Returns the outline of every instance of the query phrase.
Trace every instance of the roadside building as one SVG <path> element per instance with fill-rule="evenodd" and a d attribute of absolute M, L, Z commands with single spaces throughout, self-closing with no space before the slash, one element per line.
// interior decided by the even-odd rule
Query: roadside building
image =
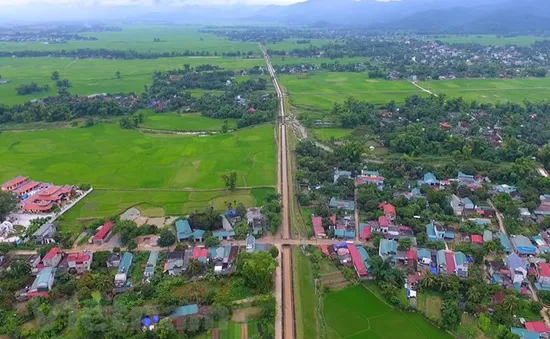
<path fill-rule="evenodd" d="M 550 285 L 550 265 L 544 262 L 540 262 L 537 266 L 538 266 L 537 275 L 537 282 L 541 284 L 548 285 Z"/>
<path fill-rule="evenodd" d="M 192 256 L 192 250 L 189 249 L 185 251 L 173 251 L 168 253 L 167 260 L 164 266 L 164 273 L 170 275 L 177 276 L 182 274 L 187 271 L 189 261 Z"/>
<path fill-rule="evenodd" d="M 106 266 L 109 268 L 115 267 L 116 268 L 119 266 L 122 258 L 121 254 L 118 252 L 113 252 L 109 254 L 106 261 Z"/>
<path fill-rule="evenodd" d="M 175 226 L 176 226 L 177 238 L 179 242 L 191 240 L 197 242 L 202 242 L 204 237 L 205 231 L 200 229 L 192 230 L 188 220 L 179 219 L 181 220 L 176 221 Z"/>
<path fill-rule="evenodd" d="M 93 252 L 89 251 L 82 251 L 84 252 L 69 253 L 67 256 L 67 261 L 69 272 L 72 268 L 77 274 L 81 274 L 90 271 L 91 264 L 93 257 Z"/>
<path fill-rule="evenodd" d="M 147 281 L 153 276 L 158 259 L 159 255 L 159 251 L 151 251 L 144 271 L 144 279 Z"/>
<path fill-rule="evenodd" d="M 39 272 L 36 278 L 30 288 L 28 292 L 48 292 L 52 289 L 54 282 L 55 278 L 56 268 L 54 267 L 46 267 Z"/>
<path fill-rule="evenodd" d="M 522 283 L 527 277 L 527 266 L 519 256 L 512 252 L 507 258 L 506 263 L 507 261 L 507 266 L 511 274 L 512 279 L 512 283 Z"/>
<path fill-rule="evenodd" d="M 61 261 L 63 257 L 63 253 L 60 248 L 56 247 L 52 247 L 47 253 L 44 257 L 43 256 L 42 262 L 45 267 L 57 267 Z"/>
<path fill-rule="evenodd" d="M 122 259 L 119 266 L 118 267 L 117 274 L 115 275 L 114 284 L 116 288 L 124 287 L 127 281 L 128 274 L 130 270 L 132 263 L 133 259 L 133 255 L 129 252 L 125 252 L 122 257 Z"/>
<path fill-rule="evenodd" d="M 102 245 L 108 241 L 112 235 L 112 230 L 114 226 L 114 222 L 110 221 L 107 221 L 96 233 L 92 238 L 93 244 L 101 246 Z"/>
<path fill-rule="evenodd" d="M 343 209 L 349 211 L 354 211 L 355 207 L 355 202 L 351 200 L 347 200 L 339 199 L 335 197 L 332 197 L 329 202 L 328 207 L 330 208 L 339 209 Z"/>
<path fill-rule="evenodd" d="M 55 235 L 56 229 L 53 223 L 46 222 L 46 223 L 41 226 L 33 233 L 32 237 L 35 243 L 38 244 L 46 244 L 56 242 L 53 238 L 54 233 Z"/>
<path fill-rule="evenodd" d="M 537 253 L 537 248 L 530 240 L 530 239 L 522 235 L 515 235 L 517 236 L 513 236 L 511 240 L 514 247 L 519 255 L 533 255 Z"/>
<path fill-rule="evenodd" d="M 311 219 L 314 233 L 316 238 L 321 239 L 326 238 L 327 236 L 325 232 L 324 228 L 322 224 L 322 217 L 318 216 L 312 216 Z"/>
<path fill-rule="evenodd" d="M 379 256 L 383 258 L 383 259 L 390 258 L 394 258 L 397 254 L 397 242 L 393 240 L 381 239 L 379 247 Z"/>

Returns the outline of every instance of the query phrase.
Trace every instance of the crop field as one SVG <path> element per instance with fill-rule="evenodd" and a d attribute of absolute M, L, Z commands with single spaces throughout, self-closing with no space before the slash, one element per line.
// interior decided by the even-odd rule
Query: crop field
<path fill-rule="evenodd" d="M 314 278 L 312 264 L 309 258 L 303 254 L 296 246 L 293 250 L 293 262 L 294 288 L 295 304 L 297 338 L 318 338 L 318 326 L 317 311 L 318 307 L 317 296 L 315 292 Z"/>
<path fill-rule="evenodd" d="M 332 138 L 336 139 L 340 139 L 345 137 L 349 135 L 353 132 L 353 129 L 335 128 L 316 128 L 311 130 L 316 138 L 317 138 L 322 141 L 328 141 L 332 139 Z"/>
<path fill-rule="evenodd" d="M 440 40 L 444 42 L 453 43 L 476 43 L 484 45 L 490 45 L 503 46 L 509 44 L 521 46 L 526 46 L 530 45 L 536 41 L 546 40 L 550 40 L 550 36 L 545 37 L 537 36 L 528 36 L 524 35 L 507 37 L 492 35 L 445 35 L 443 36 L 437 36 L 429 37 L 433 40 Z"/>
<path fill-rule="evenodd" d="M 32 42 L 0 42 L 0 51 L 20 51 L 31 50 L 54 51 L 83 49 L 87 48 L 92 49 L 134 50 L 140 52 L 183 52 L 187 51 L 196 52 L 206 51 L 212 54 L 216 53 L 220 55 L 224 52 L 246 52 L 251 51 L 259 55 L 260 51 L 257 44 L 252 42 L 246 42 L 230 41 L 212 34 L 199 32 L 200 26 L 176 26 L 142 25 L 136 26 L 135 25 L 122 26 L 122 31 L 114 32 L 99 32 L 83 33 L 82 35 L 98 38 L 94 41 L 71 41 L 61 44 L 47 44 Z M 160 38 L 162 42 L 153 42 L 153 38 Z"/>
<path fill-rule="evenodd" d="M 436 93 L 443 93 L 450 97 L 462 97 L 466 100 L 470 101 L 475 100 L 479 102 L 486 102 L 491 103 L 512 101 L 521 103 L 525 100 L 536 101 L 545 100 L 549 100 L 550 82 L 550 76 L 543 78 L 503 79 L 462 79 L 439 81 L 433 81 L 421 82 L 420 85 Z"/>
<path fill-rule="evenodd" d="M 308 108 L 330 110 L 335 103 L 339 103 L 345 101 L 348 97 L 352 96 L 360 100 L 365 100 L 374 103 L 384 103 L 394 100 L 398 102 L 403 101 L 407 97 L 414 95 L 427 95 L 425 93 L 406 81 L 393 81 L 378 79 L 369 79 L 366 73 L 336 72 L 311 73 L 308 78 L 301 78 L 295 75 L 281 75 L 280 79 L 282 83 L 286 88 L 292 104 L 296 106 L 304 106 Z"/>
<path fill-rule="evenodd" d="M 240 130 L 236 132 L 205 137 L 142 133 L 134 130 L 123 130 L 116 124 L 98 124 L 93 127 L 29 132 L 3 132 L 0 138 L 0 182 L 21 174 L 29 176 L 36 180 L 67 184 L 90 183 L 96 187 L 115 188 L 195 188 L 208 189 L 225 187 L 221 175 L 235 170 L 238 175 L 237 186 L 250 186 L 273 185 L 275 181 L 275 166 L 276 160 L 273 127 L 269 124 Z"/>
<path fill-rule="evenodd" d="M 227 207 L 227 203 L 242 203 L 246 206 L 258 206 L 263 204 L 265 197 L 275 190 L 269 188 L 254 188 L 250 189 L 238 189 L 232 193 L 224 190 L 200 191 L 187 191 L 135 190 L 95 190 L 63 215 L 60 224 L 60 231 L 66 234 L 77 234 L 82 230 L 85 223 L 92 219 L 117 215 L 132 207 L 138 208 L 142 215 L 149 217 L 161 217 L 171 215 L 182 215 L 211 206 L 219 210 L 223 210 Z"/>
<path fill-rule="evenodd" d="M 412 313 L 405 313 L 386 304 L 363 286 L 354 286 L 335 292 L 330 292 L 326 295 L 324 303 L 324 311 L 328 330 L 328 339 L 401 339 L 405 334 L 408 339 L 422 339 L 426 338 L 435 339 L 452 338 L 448 333 L 434 327 L 418 314 Z"/>
<path fill-rule="evenodd" d="M 336 43 L 336 40 L 320 39 L 288 39 L 281 42 L 274 43 L 265 45 L 266 49 L 276 50 L 280 51 L 282 50 L 287 51 L 291 51 L 295 49 L 306 49 L 310 46 L 314 46 L 319 47 L 331 43 Z M 301 44 L 297 43 L 297 40 L 309 40 L 310 42 L 306 44 Z"/>
<path fill-rule="evenodd" d="M 294 57 L 284 56 L 286 57 L 278 56 L 272 56 L 271 59 L 273 65 L 278 65 L 301 64 L 310 64 L 319 65 L 323 63 L 335 63 L 336 61 L 342 64 L 359 63 L 367 61 L 367 58 L 361 57 L 348 57 L 335 59 L 325 58 L 312 58 L 298 57 Z"/>
<path fill-rule="evenodd" d="M 157 113 L 149 109 L 143 110 L 144 115 L 144 122 L 140 124 L 140 127 L 154 129 L 177 131 L 217 131 L 221 129 L 225 120 L 206 117 L 198 113 L 191 113 L 179 114 L 175 112 Z M 229 129 L 236 128 L 236 119 L 227 119 Z"/>
<path fill-rule="evenodd" d="M 152 84 L 152 74 L 156 71 L 164 71 L 181 68 L 187 63 L 193 67 L 204 64 L 216 65 L 226 69 L 249 69 L 255 66 L 265 65 L 263 59 L 234 59 L 218 57 L 191 57 L 163 58 L 147 60 L 137 59 L 133 60 L 80 59 L 54 58 L 0 58 L 0 74 L 3 79 L 10 79 L 10 83 L 0 85 L 0 104 L 12 105 L 57 94 L 55 83 L 51 78 L 51 73 L 58 70 L 61 79 L 68 79 L 73 86 L 68 91 L 73 94 L 86 95 L 97 93 L 127 93 L 131 92 L 141 93 L 146 85 Z M 22 84 L 29 84 L 34 81 L 40 85 L 50 84 L 51 88 L 50 92 L 35 93 L 23 96 L 17 95 L 16 87 Z M 115 77 L 118 70 L 121 74 L 121 79 Z"/>

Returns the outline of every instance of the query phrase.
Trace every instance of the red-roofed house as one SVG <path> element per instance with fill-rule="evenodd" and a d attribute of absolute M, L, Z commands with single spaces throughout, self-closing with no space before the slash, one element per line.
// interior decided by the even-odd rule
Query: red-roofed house
<path fill-rule="evenodd" d="M 203 262 L 207 262 L 206 261 L 208 257 L 208 248 L 202 247 L 196 247 L 194 248 L 193 249 L 193 254 L 192 252 L 193 259 Z"/>
<path fill-rule="evenodd" d="M 531 331 L 539 333 L 550 333 L 550 331 L 549 329 L 544 322 L 540 321 L 534 321 L 530 322 L 526 322 L 525 324 L 525 328 L 529 331 Z"/>
<path fill-rule="evenodd" d="M 455 258 L 454 253 L 451 251 L 445 251 L 446 270 L 448 274 L 454 274 L 456 273 L 456 269 Z"/>
<path fill-rule="evenodd" d="M 337 218 L 335 214 L 332 214 L 329 218 L 329 220 L 332 226 L 336 225 L 337 221 Z"/>
<path fill-rule="evenodd" d="M 386 216 L 380 216 L 378 219 L 379 226 L 382 228 L 386 228 L 386 232 L 387 232 L 387 228 L 392 225 Z M 383 231 L 384 233 L 384 230 Z"/>
<path fill-rule="evenodd" d="M 439 126 L 443 128 L 444 129 L 450 129 L 451 127 L 449 123 L 447 122 L 442 122 L 438 124 L 440 125 Z"/>
<path fill-rule="evenodd" d="M 326 238 L 326 234 L 324 228 L 322 224 L 322 217 L 318 216 L 312 216 L 312 223 L 314 232 L 316 237 L 319 238 Z"/>
<path fill-rule="evenodd" d="M 256 113 L 257 110 L 254 108 L 249 108 L 248 110 L 249 111 L 247 112 L 251 114 Z"/>
<path fill-rule="evenodd" d="M 330 253 L 328 249 L 328 245 L 324 244 L 320 245 L 320 248 L 323 254 L 327 256 L 330 256 Z"/>
<path fill-rule="evenodd" d="M 31 192 L 36 189 L 40 186 L 40 182 L 32 181 L 31 181 L 22 185 L 13 191 L 13 193 L 18 194 L 16 195 L 22 196 Z"/>
<path fill-rule="evenodd" d="M 483 242 L 483 237 L 480 235 L 471 235 L 471 242 L 475 244 L 481 244 L 482 246 Z"/>
<path fill-rule="evenodd" d="M 359 277 L 365 277 L 369 274 L 367 274 L 367 270 L 360 254 L 354 244 L 349 244 L 348 242 L 347 247 L 351 256 L 355 269 Z"/>
<path fill-rule="evenodd" d="M 506 292 L 502 290 L 503 291 L 499 291 L 494 294 L 492 299 L 493 305 L 500 305 L 502 302 L 505 296 L 506 296 Z"/>
<path fill-rule="evenodd" d="M 550 284 L 550 265 L 544 262 L 542 262 L 538 264 L 538 268 L 537 281 L 542 284 Z"/>
<path fill-rule="evenodd" d="M 417 259 L 417 255 L 416 250 L 410 249 L 405 253 L 405 259 L 408 260 L 412 260 L 416 261 Z"/>
<path fill-rule="evenodd" d="M 47 267 L 57 267 L 61 260 L 63 255 L 61 249 L 57 247 L 52 247 L 43 258 L 42 261 L 44 266 Z"/>
<path fill-rule="evenodd" d="M 23 176 L 19 176 L 15 178 L 8 181 L 1 185 L 2 192 L 3 191 L 12 191 L 16 189 L 22 185 L 27 182 L 28 178 Z"/>
<path fill-rule="evenodd" d="M 51 212 L 55 205 L 60 207 L 68 200 L 69 200 L 72 194 L 73 188 L 72 186 L 62 186 L 62 187 L 51 185 L 35 194 L 26 200 L 25 201 L 23 207 L 23 211 L 29 213 L 46 213 Z"/>
<path fill-rule="evenodd" d="M 91 262 L 92 262 L 93 254 L 91 251 L 80 252 L 72 253 L 68 254 L 67 259 L 68 266 L 69 270 L 74 269 L 76 273 L 81 274 L 86 272 L 90 270 Z"/>
<path fill-rule="evenodd" d="M 112 234 L 112 229 L 115 223 L 111 221 L 107 221 L 101 228 L 93 237 L 93 243 L 96 245 L 102 245 L 109 240 Z"/>
<path fill-rule="evenodd" d="M 366 224 L 360 224 L 360 239 L 363 240 L 370 240 L 372 236 L 372 229 L 370 225 Z"/>
<path fill-rule="evenodd" d="M 384 214 L 390 221 L 394 221 L 396 217 L 396 210 L 394 206 L 386 202 L 384 202 L 379 204 L 379 208 L 382 208 L 384 212 Z"/>

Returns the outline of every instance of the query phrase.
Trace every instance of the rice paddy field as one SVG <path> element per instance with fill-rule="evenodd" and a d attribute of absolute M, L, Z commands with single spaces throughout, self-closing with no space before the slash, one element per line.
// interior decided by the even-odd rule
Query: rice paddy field
<path fill-rule="evenodd" d="M 295 247 L 292 252 L 293 258 L 294 293 L 295 302 L 296 324 L 296 330 L 297 338 L 301 338 L 305 339 L 318 337 L 318 321 L 317 317 L 318 303 L 317 296 L 315 292 L 313 269 L 311 260 Z"/>
<path fill-rule="evenodd" d="M 68 91 L 73 94 L 86 95 L 98 93 L 142 93 L 144 86 L 152 83 L 152 74 L 156 71 L 164 71 L 181 68 L 187 63 L 193 67 L 204 64 L 210 64 L 219 66 L 225 69 L 241 70 L 264 65 L 263 59 L 236 59 L 217 57 L 182 57 L 145 60 L 140 59 L 130 60 L 82 59 L 54 58 L 43 57 L 39 58 L 0 58 L 0 74 L 3 79 L 10 79 L 10 84 L 0 84 L 0 104 L 12 105 L 55 95 L 57 90 L 54 82 L 51 78 L 51 73 L 58 70 L 61 79 L 68 79 L 73 86 Z M 50 84 L 51 88 L 48 92 L 37 93 L 21 96 L 16 93 L 17 86 L 34 82 L 40 85 Z M 121 78 L 116 77 L 116 71 L 121 72 Z"/>
<path fill-rule="evenodd" d="M 353 132 L 353 129 L 335 128 L 315 128 L 311 130 L 316 138 L 322 141 L 328 141 L 334 138 L 335 139 L 341 139 L 349 135 Z"/>
<path fill-rule="evenodd" d="M 324 312 L 328 330 L 328 339 L 399 339 L 405 336 L 410 339 L 442 339 L 453 338 L 449 334 L 431 325 L 421 316 L 415 313 L 405 313 L 386 304 L 363 286 L 356 286 L 333 292 L 329 292 L 326 296 L 324 302 Z"/>
<path fill-rule="evenodd" d="M 140 111 L 144 114 L 144 122 L 139 125 L 143 128 L 176 131 L 220 131 L 225 120 L 206 117 L 198 113 L 190 113 L 180 114 L 175 112 L 155 113 L 153 110 L 148 109 Z M 227 119 L 229 129 L 233 129 L 236 128 L 236 119 Z"/>
<path fill-rule="evenodd" d="M 420 86 L 430 90 L 435 93 L 443 93 L 450 97 L 463 97 L 465 100 L 491 103 L 512 101 L 521 103 L 525 100 L 536 101 L 549 99 L 550 83 L 550 76 L 543 78 L 502 79 L 460 79 L 440 81 L 433 81 L 421 82 Z"/>
<path fill-rule="evenodd" d="M 321 47 L 322 46 L 330 43 L 334 43 L 337 41 L 325 39 L 288 39 L 281 42 L 274 43 L 265 45 L 267 49 L 282 51 L 281 50 L 287 51 L 291 51 L 295 49 L 305 49 L 311 46 Z M 296 40 L 309 40 L 309 43 L 303 44 L 299 44 Z"/>
<path fill-rule="evenodd" d="M 295 106 L 302 106 L 308 108 L 330 110 L 335 103 L 339 103 L 344 101 L 351 96 L 361 100 L 365 100 L 374 103 L 384 103 L 394 100 L 398 102 L 404 101 L 406 97 L 414 95 L 427 95 L 413 85 L 406 81 L 392 81 L 380 79 L 370 79 L 366 73 L 337 72 L 324 72 L 322 73 L 314 73 L 306 77 L 294 75 L 280 75 L 279 78 L 289 94 L 291 103 Z"/>
<path fill-rule="evenodd" d="M 21 51 L 30 50 L 53 51 L 83 49 L 87 48 L 91 49 L 134 50 L 140 52 L 183 52 L 187 51 L 196 52 L 204 51 L 213 54 L 221 54 L 225 52 L 246 52 L 251 51 L 257 54 L 261 53 L 258 44 L 251 42 L 230 41 L 213 34 L 199 32 L 201 26 L 163 25 L 121 25 L 122 31 L 85 33 L 81 35 L 98 38 L 97 40 L 89 41 L 71 41 L 61 44 L 47 44 L 32 42 L 0 42 L 0 51 Z M 153 38 L 160 38 L 162 42 L 154 42 Z"/>
<path fill-rule="evenodd" d="M 274 134 L 272 124 L 266 124 L 229 133 L 203 137 L 160 134 L 147 134 L 134 130 L 123 130 L 116 124 L 99 124 L 89 128 L 80 128 L 25 132 L 3 132 L 0 139 L 0 183 L 20 174 L 29 176 L 35 180 L 66 184 L 88 183 L 98 188 L 164 188 L 179 189 L 183 188 L 206 189 L 223 188 L 224 184 L 221 175 L 235 170 L 238 174 L 237 186 L 253 186 L 274 185 L 276 180 L 275 164 L 276 160 Z"/>
<path fill-rule="evenodd" d="M 348 57 L 335 59 L 325 58 L 313 58 L 282 56 L 271 56 L 271 60 L 273 65 L 278 65 L 301 64 L 310 64 L 319 65 L 323 63 L 333 63 L 337 61 L 341 64 L 359 63 L 367 61 L 369 59 L 362 57 Z"/>
<path fill-rule="evenodd" d="M 522 46 L 526 46 L 530 45 L 536 41 L 546 40 L 550 40 L 550 36 L 528 36 L 524 35 L 507 37 L 494 35 L 445 35 L 443 36 L 438 36 L 428 37 L 432 40 L 440 40 L 444 42 L 451 43 L 476 43 L 484 45 L 490 45 L 503 46 L 508 44 Z"/>

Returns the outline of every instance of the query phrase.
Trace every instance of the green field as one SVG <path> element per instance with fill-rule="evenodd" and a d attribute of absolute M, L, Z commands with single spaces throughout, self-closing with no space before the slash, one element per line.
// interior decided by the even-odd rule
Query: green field
<path fill-rule="evenodd" d="M 221 129 L 225 120 L 210 118 L 197 113 L 191 113 L 179 114 L 174 112 L 162 113 L 156 113 L 149 109 L 141 111 L 145 114 L 144 122 L 140 124 L 140 127 L 154 129 L 177 131 L 217 131 Z M 236 128 L 236 119 L 227 119 L 229 128 L 232 129 Z"/>
<path fill-rule="evenodd" d="M 476 43 L 484 45 L 490 45 L 503 46 L 508 44 L 522 46 L 526 46 L 530 45 L 536 41 L 546 40 L 550 40 L 550 36 L 546 37 L 534 36 L 527 36 L 523 35 L 510 37 L 501 37 L 494 35 L 447 35 L 443 36 L 439 36 L 429 37 L 433 40 L 440 40 L 444 42 L 453 43 Z"/>
<path fill-rule="evenodd" d="M 64 58 L 0 58 L 0 74 L 3 79 L 9 79 L 11 83 L 0 85 L 0 104 L 16 104 L 57 94 L 55 83 L 51 79 L 52 72 L 59 71 L 61 79 L 68 79 L 73 86 L 68 91 L 73 94 L 86 95 L 97 93 L 114 93 L 127 92 L 141 93 L 146 85 L 152 84 L 152 74 L 156 71 L 165 71 L 180 68 L 189 63 L 192 67 L 204 64 L 218 65 L 222 68 L 240 70 L 264 65 L 263 59 L 240 59 L 195 57 L 180 57 L 176 58 L 163 58 L 148 60 L 117 60 L 95 59 L 80 59 L 76 60 Z M 29 84 L 35 82 L 41 85 L 49 84 L 52 88 L 49 92 L 37 93 L 21 96 L 16 94 L 16 87 L 22 84 Z M 115 74 L 118 70 L 121 74 L 121 79 L 117 78 Z"/>
<path fill-rule="evenodd" d="M 355 286 L 334 292 L 330 292 L 326 295 L 324 303 L 324 311 L 328 330 L 328 339 L 340 339 L 344 338 L 357 339 L 399 339 L 405 336 L 409 339 L 424 339 L 453 338 L 448 333 L 434 327 L 418 314 L 412 313 L 405 313 L 386 304 L 363 286 Z"/>
<path fill-rule="evenodd" d="M 352 96 L 360 100 L 365 100 L 374 103 L 384 103 L 394 100 L 399 102 L 412 95 L 425 95 L 425 93 L 406 81 L 393 81 L 378 79 L 369 79 L 366 73 L 336 72 L 313 73 L 307 78 L 301 78 L 295 75 L 283 75 L 279 76 L 281 82 L 285 87 L 290 97 L 291 103 L 296 106 L 303 106 L 308 108 L 330 110 L 334 103 L 345 101 L 348 97 Z"/>
<path fill-rule="evenodd" d="M 332 139 L 332 138 L 336 139 L 340 139 L 345 137 L 351 134 L 353 130 L 354 129 L 334 128 L 315 128 L 311 130 L 316 138 L 317 138 L 322 141 L 328 141 Z"/>
<path fill-rule="evenodd" d="M 236 132 L 205 137 L 201 137 L 158 134 L 146 134 L 133 130 L 123 130 L 116 124 L 99 124 L 89 128 L 82 128 L 28 132 L 3 132 L 0 136 L 0 182 L 21 174 L 29 176 L 36 180 L 55 182 L 59 184 L 70 184 L 89 183 L 96 187 L 119 188 L 223 188 L 224 184 L 221 175 L 230 171 L 237 171 L 238 175 L 237 186 L 248 186 L 271 185 L 275 183 L 275 166 L 276 160 L 273 127 L 269 124 L 240 130 Z"/>
<path fill-rule="evenodd" d="M 359 57 L 350 57 L 334 59 L 326 58 L 310 58 L 294 57 L 284 56 L 286 57 L 278 56 L 272 56 L 271 59 L 273 65 L 279 65 L 302 64 L 310 64 L 319 65 L 323 63 L 333 63 L 337 62 L 341 64 L 358 63 L 367 61 L 367 58 Z"/>
<path fill-rule="evenodd" d="M 265 45 L 266 49 L 276 50 L 281 51 L 281 50 L 290 51 L 296 49 L 306 49 L 310 46 L 320 47 L 327 44 L 331 43 L 335 43 L 336 41 L 325 39 L 286 39 L 284 41 Z M 309 40 L 310 42 L 306 44 L 298 44 L 296 40 Z"/>
<path fill-rule="evenodd" d="M 479 102 L 488 102 L 492 103 L 509 101 L 522 102 L 525 100 L 536 101 L 549 99 L 550 83 L 550 76 L 543 78 L 503 79 L 460 79 L 440 81 L 433 81 L 421 82 L 420 85 L 436 93 L 443 93 L 450 97 L 462 97 L 466 100 L 470 101 L 475 100 Z"/>
<path fill-rule="evenodd" d="M 317 297 L 315 290 L 313 271 L 312 264 L 309 258 L 303 254 L 298 248 L 293 248 L 293 265 L 294 283 L 295 308 L 296 316 L 296 326 L 297 338 L 301 338 L 305 339 L 318 337 L 318 325 L 317 312 L 318 306 Z"/>
<path fill-rule="evenodd" d="M 33 50 L 54 51 L 83 49 L 87 48 L 92 49 L 134 50 L 140 52 L 183 52 L 187 51 L 196 52 L 202 51 L 220 54 L 224 52 L 245 52 L 252 51 L 258 55 L 260 52 L 257 44 L 252 42 L 230 41 L 212 34 L 197 32 L 202 27 L 196 26 L 184 26 L 172 25 L 168 26 L 156 25 L 137 25 L 122 26 L 123 31 L 115 32 L 94 32 L 81 34 L 87 36 L 95 37 L 99 40 L 91 41 L 72 41 L 62 44 L 47 44 L 31 42 L 0 42 L 0 51 L 18 51 Z M 153 42 L 153 38 L 160 38 L 162 42 Z"/>

